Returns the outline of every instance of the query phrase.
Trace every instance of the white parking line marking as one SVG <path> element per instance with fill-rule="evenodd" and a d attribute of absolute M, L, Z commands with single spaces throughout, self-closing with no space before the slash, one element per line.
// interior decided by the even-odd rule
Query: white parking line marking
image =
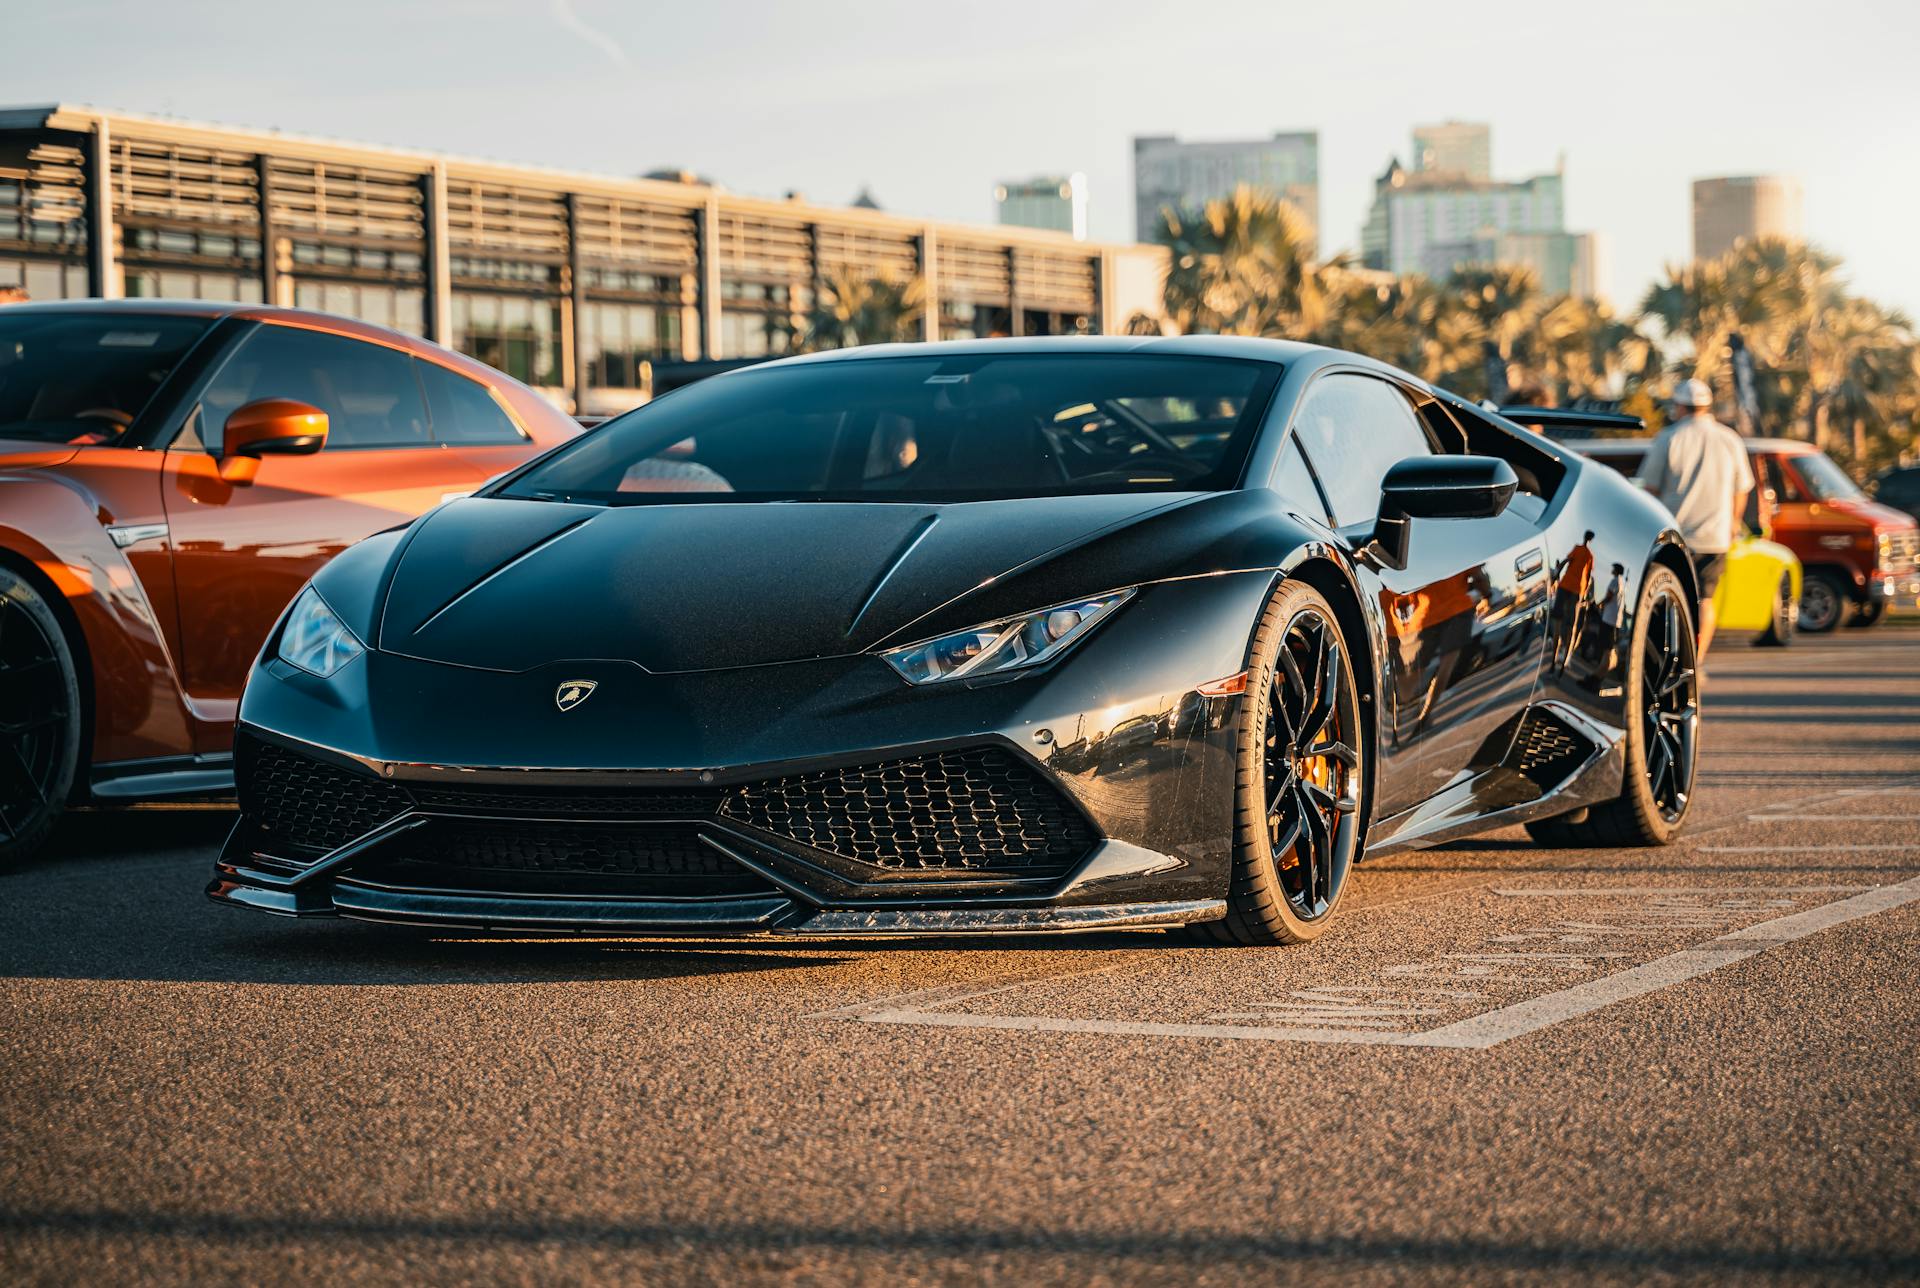
<path fill-rule="evenodd" d="M 1699 886 L 1652 886 L 1533 888 L 1495 888 L 1492 893 L 1506 897 L 1640 897 L 1674 895 L 1738 894 L 1744 893 L 1783 894 L 1856 892 L 1881 888 L 1870 884 L 1754 885 Z"/>
<path fill-rule="evenodd" d="M 1915 820 L 1914 814 L 1798 814 L 1774 812 L 1770 813 L 1751 813 L 1747 815 L 1748 821 L 1775 822 L 1799 822 L 1822 821 L 1844 822 L 1867 821 L 1896 821 L 1911 822 Z"/>
<path fill-rule="evenodd" d="M 1638 967 L 1412 1036 L 1408 1044 L 1483 1049 L 1630 998 L 1648 994 L 1830 927 L 1920 900 L 1920 877 L 1891 886 L 1882 887 L 1803 912 L 1794 913 L 1726 934 L 1707 944 L 1668 955 Z"/>
<path fill-rule="evenodd" d="M 1749 853 L 1808 853 L 1833 852 L 1912 852 L 1920 855 L 1920 846 L 1910 843 L 1871 844 L 1826 844 L 1759 846 L 1707 846 L 1697 847 L 1699 852 L 1736 854 Z"/>
<path fill-rule="evenodd" d="M 1278 1041 L 1462 1049 L 1486 1049 L 1626 1000 L 1651 993 L 1847 922 L 1920 901 L 1919 877 L 1895 884 L 1870 888 L 1847 898 L 1724 933 L 1704 944 L 1672 953 L 1639 966 L 1422 1032 L 1400 1033 L 1344 1028 L 1141 1022 L 1016 1015 L 986 1015 L 894 1007 L 853 1017 L 868 1023 L 1153 1037 L 1210 1038 L 1245 1041 Z M 971 999 L 964 995 L 932 1004 L 951 1007 Z M 1007 985 L 970 996 L 1007 991 Z M 1362 1017 L 1349 1013 L 1348 1024 Z"/>

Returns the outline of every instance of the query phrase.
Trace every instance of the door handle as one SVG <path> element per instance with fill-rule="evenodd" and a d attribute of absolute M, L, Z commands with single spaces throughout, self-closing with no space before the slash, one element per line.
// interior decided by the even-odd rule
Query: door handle
<path fill-rule="evenodd" d="M 1544 567 L 1544 552 L 1537 547 L 1520 554 L 1515 561 L 1515 570 L 1522 577 L 1529 577 L 1539 572 Z"/>

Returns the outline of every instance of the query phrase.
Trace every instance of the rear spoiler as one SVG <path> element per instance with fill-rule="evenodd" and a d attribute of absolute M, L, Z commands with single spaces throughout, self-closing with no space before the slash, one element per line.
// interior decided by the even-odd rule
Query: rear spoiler
<path fill-rule="evenodd" d="M 1498 413 L 1505 418 L 1524 425 L 1538 426 L 1551 437 L 1553 431 L 1582 430 L 1644 435 L 1647 427 L 1641 418 L 1627 413 L 1515 405 L 1497 407 Z"/>

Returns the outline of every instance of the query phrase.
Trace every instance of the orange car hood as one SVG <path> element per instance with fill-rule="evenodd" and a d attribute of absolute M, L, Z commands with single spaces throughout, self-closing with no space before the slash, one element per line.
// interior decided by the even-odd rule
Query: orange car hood
<path fill-rule="evenodd" d="M 71 444 L 53 444 L 0 437 L 0 472 L 63 464 L 77 454 L 79 446 Z"/>

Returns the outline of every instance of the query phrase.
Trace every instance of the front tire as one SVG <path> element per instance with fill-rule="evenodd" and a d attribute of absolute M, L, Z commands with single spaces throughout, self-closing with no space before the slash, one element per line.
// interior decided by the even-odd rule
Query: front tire
<path fill-rule="evenodd" d="M 5 568 L 0 568 L 0 871 L 13 866 L 40 850 L 63 811 L 77 774 L 81 736 L 81 704 L 77 670 L 65 635 L 50 605 L 32 585 Z"/>
<path fill-rule="evenodd" d="M 1798 618 L 1798 607 L 1793 598 L 1790 573 L 1783 572 L 1774 599 L 1771 618 L 1768 627 L 1753 641 L 1757 647 L 1784 647 L 1791 644 Z"/>
<path fill-rule="evenodd" d="M 1798 622 L 1799 629 L 1806 633 L 1817 634 L 1829 632 L 1839 625 L 1846 614 L 1850 591 L 1835 574 L 1821 570 L 1810 570 L 1804 575 Z"/>
<path fill-rule="evenodd" d="M 1325 597 L 1305 583 L 1284 583 L 1269 601 L 1253 638 L 1237 755 L 1234 825 L 1234 865 L 1226 919 L 1200 928 L 1218 942 L 1246 945 L 1307 943 L 1324 932 L 1338 907 L 1361 848 L 1365 747 L 1354 663 L 1332 607 Z"/>
<path fill-rule="evenodd" d="M 1671 843 L 1691 807 L 1697 757 L 1699 706 L 1695 623 L 1680 582 L 1670 570 L 1656 564 L 1649 569 L 1634 618 L 1627 685 L 1626 769 L 1622 792 L 1616 798 L 1570 814 L 1526 824 L 1530 835 L 1542 844 L 1582 848 L 1667 845 Z"/>

